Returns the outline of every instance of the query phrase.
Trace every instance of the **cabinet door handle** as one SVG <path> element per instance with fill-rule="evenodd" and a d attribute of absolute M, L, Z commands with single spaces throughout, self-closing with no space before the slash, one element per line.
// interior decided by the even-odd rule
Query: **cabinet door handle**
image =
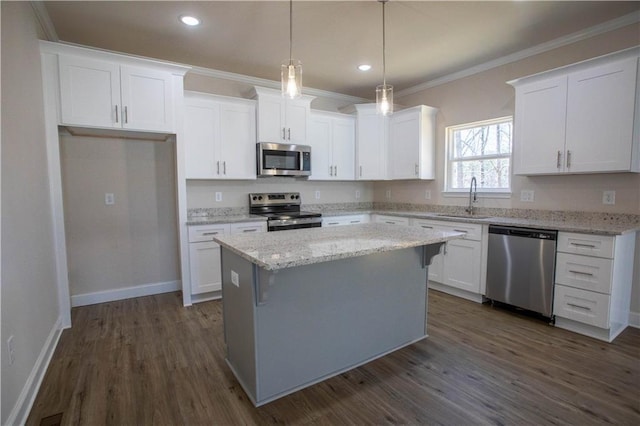
<path fill-rule="evenodd" d="M 124 123 L 127 124 L 128 122 L 128 108 L 126 105 L 124 108 L 124 118 L 125 116 Z"/>
<path fill-rule="evenodd" d="M 337 166 L 338 165 L 334 166 L 334 176 L 337 176 Z"/>
<path fill-rule="evenodd" d="M 210 232 L 203 232 L 202 235 L 205 236 L 211 235 L 215 235 L 219 234 L 219 231 L 214 231 Z"/>
<path fill-rule="evenodd" d="M 561 167 L 561 159 L 562 155 L 560 150 L 558 150 L 557 153 L 557 168 L 560 169 Z"/>
<path fill-rule="evenodd" d="M 286 140 L 286 133 L 285 135 L 286 130 L 283 126 L 282 131 L 282 139 L 285 140 Z"/>
<path fill-rule="evenodd" d="M 422 225 L 421 226 L 422 228 L 429 229 L 433 229 L 433 228 L 432 226 Z"/>
<path fill-rule="evenodd" d="M 338 222 L 329 222 L 328 225 L 337 225 L 340 223 Z"/>
<path fill-rule="evenodd" d="M 258 230 L 254 228 L 252 229 L 245 229 L 241 232 L 246 233 L 255 232 Z"/>
<path fill-rule="evenodd" d="M 392 221 L 385 221 L 385 223 L 390 224 L 394 224 L 395 226 L 396 222 Z"/>
<path fill-rule="evenodd" d="M 569 270 L 569 272 L 582 275 L 589 276 L 594 276 L 594 274 L 593 273 L 583 272 L 584 271 Z"/>
<path fill-rule="evenodd" d="M 119 123 L 118 112 L 118 105 L 115 105 L 115 122 L 118 123 Z"/>
<path fill-rule="evenodd" d="M 566 164 L 567 168 L 570 168 L 571 166 L 571 151 L 569 150 L 567 150 L 566 160 Z"/>
<path fill-rule="evenodd" d="M 226 161 L 223 161 L 223 174 L 226 175 Z"/>
<path fill-rule="evenodd" d="M 362 167 L 360 164 L 359 169 L 359 176 L 362 177 Z"/>
<path fill-rule="evenodd" d="M 291 140 L 291 130 L 289 127 L 288 132 L 288 140 Z"/>
<path fill-rule="evenodd" d="M 459 232 L 467 234 L 468 232 L 469 231 L 458 229 L 452 229 L 456 232 Z"/>
<path fill-rule="evenodd" d="M 579 305 L 571 303 L 567 303 L 567 305 L 572 307 L 581 309 L 591 311 L 591 308 L 586 306 Z"/>
<path fill-rule="evenodd" d="M 419 168 L 418 164 L 415 164 L 415 175 L 418 176 L 419 174 Z"/>
<path fill-rule="evenodd" d="M 578 247 L 596 248 L 596 246 L 591 244 L 578 243 L 572 242 L 569 244 Z"/>
<path fill-rule="evenodd" d="M 354 220 L 350 221 L 351 224 L 355 224 L 360 223 L 360 220 Z"/>
<path fill-rule="evenodd" d="M 329 167 L 330 175 L 331 176 L 333 176 L 333 166 L 331 166 Z"/>
<path fill-rule="evenodd" d="M 220 172 L 220 161 L 215 162 L 217 163 L 217 173 L 219 176 Z"/>

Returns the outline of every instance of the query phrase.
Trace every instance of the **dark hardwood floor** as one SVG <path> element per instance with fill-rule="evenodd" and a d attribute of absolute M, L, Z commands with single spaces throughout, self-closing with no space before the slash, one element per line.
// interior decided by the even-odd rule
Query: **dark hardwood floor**
<path fill-rule="evenodd" d="M 84 425 L 313 424 L 431 424 L 458 425 L 483 424 L 528 425 L 559 424 L 597 424 L 640 425 L 640 330 L 629 328 L 611 344 L 558 329 L 532 318 L 429 291 L 429 338 L 368 364 L 256 409 L 252 406 L 225 363 L 220 301 L 206 302 L 184 309 L 179 292 L 76 308 L 72 310 L 73 328 L 64 331 L 26 424 L 38 426 L 44 417 L 62 413 L 62 424 Z"/>

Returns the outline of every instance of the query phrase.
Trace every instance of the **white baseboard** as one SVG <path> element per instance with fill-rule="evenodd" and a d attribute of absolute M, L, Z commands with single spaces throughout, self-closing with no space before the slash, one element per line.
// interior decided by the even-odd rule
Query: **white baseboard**
<path fill-rule="evenodd" d="M 89 305 L 137 297 L 146 296 L 176 291 L 181 289 L 181 281 L 170 281 L 168 282 L 152 283 L 135 286 L 102 291 L 98 292 L 75 295 L 71 295 L 71 306 L 73 307 Z"/>
<path fill-rule="evenodd" d="M 635 328 L 640 328 L 640 312 L 630 312 L 629 315 L 629 326 L 631 326 Z"/>
<path fill-rule="evenodd" d="M 59 317 L 49 334 L 41 351 L 14 406 L 9 415 L 6 421 L 5 425 L 23 425 L 25 424 L 34 402 L 59 340 L 62 330 L 62 317 Z"/>

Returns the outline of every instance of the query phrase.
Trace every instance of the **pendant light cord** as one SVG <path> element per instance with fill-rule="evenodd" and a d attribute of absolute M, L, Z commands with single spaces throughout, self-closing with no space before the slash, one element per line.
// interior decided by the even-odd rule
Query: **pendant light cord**
<path fill-rule="evenodd" d="M 383 85 L 386 86 L 386 45 L 385 24 L 385 4 L 387 0 L 380 0 L 382 3 L 382 16 L 383 26 L 382 30 L 383 36 Z"/>
<path fill-rule="evenodd" d="M 290 0 L 290 65 L 294 64 L 293 63 L 292 54 L 292 6 L 293 0 Z"/>

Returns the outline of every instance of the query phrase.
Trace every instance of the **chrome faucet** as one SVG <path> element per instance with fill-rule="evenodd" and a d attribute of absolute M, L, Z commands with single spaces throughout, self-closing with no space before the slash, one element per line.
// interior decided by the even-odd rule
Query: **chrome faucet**
<path fill-rule="evenodd" d="M 475 177 L 472 177 L 470 185 L 469 196 L 469 203 L 468 207 L 464 210 L 471 215 L 475 214 L 474 213 L 474 210 L 473 203 L 477 202 L 477 182 Z"/>

